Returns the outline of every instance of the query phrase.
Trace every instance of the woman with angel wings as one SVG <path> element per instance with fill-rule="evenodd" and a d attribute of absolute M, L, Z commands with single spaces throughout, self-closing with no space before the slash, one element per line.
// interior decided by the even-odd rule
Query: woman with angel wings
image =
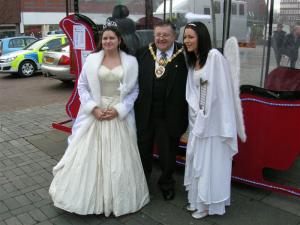
<path fill-rule="evenodd" d="M 200 22 L 193 22 L 186 25 L 183 40 L 189 68 L 186 91 L 186 98 L 189 105 L 189 136 L 186 155 L 186 163 L 184 183 L 188 192 L 188 203 L 187 210 L 193 211 L 192 216 L 197 219 L 216 214 L 222 216 L 225 212 L 225 206 L 230 204 L 232 158 L 238 151 L 237 132 L 243 142 L 246 138 L 239 92 L 239 54 L 236 39 L 230 39 L 227 43 L 224 52 L 228 55 L 228 59 L 223 56 L 218 50 L 212 49 L 210 35 L 205 25 Z"/>

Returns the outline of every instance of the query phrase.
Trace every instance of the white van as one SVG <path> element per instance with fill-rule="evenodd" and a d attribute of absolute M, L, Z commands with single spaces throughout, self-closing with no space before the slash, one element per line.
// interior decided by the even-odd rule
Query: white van
<path fill-rule="evenodd" d="M 206 24 L 211 35 L 213 34 L 211 0 L 172 0 L 172 19 L 178 19 L 182 20 L 182 24 L 179 26 L 183 26 L 187 23 L 193 21 L 200 21 Z M 235 36 L 239 41 L 243 42 L 247 42 L 249 39 L 249 30 L 247 26 L 247 17 L 248 11 L 247 2 L 241 1 L 232 0 L 231 11 L 230 36 Z M 224 0 L 214 0 L 215 8 L 216 32 L 216 38 L 218 42 L 218 47 L 222 39 L 223 33 L 223 24 Z M 164 10 L 164 4 L 162 3 L 157 9 L 154 14 L 156 16 L 162 18 Z M 167 12 L 166 17 L 167 18 L 169 17 L 170 7 L 170 0 L 166 0 L 166 7 L 165 11 Z M 182 37 L 179 34 L 179 42 Z"/>

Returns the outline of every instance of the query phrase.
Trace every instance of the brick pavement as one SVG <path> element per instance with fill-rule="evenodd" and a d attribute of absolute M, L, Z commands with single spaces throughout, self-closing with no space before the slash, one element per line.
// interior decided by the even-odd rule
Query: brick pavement
<path fill-rule="evenodd" d="M 151 202 L 139 212 L 117 218 L 91 215 L 87 216 L 81 216 L 65 212 L 54 207 L 48 194 L 49 185 L 52 179 L 52 168 L 61 157 L 66 147 L 66 134 L 51 129 L 51 122 L 56 121 L 61 121 L 65 119 L 64 105 L 58 104 L 46 105 L 48 106 L 35 107 L 17 111 L 0 113 L 0 225 L 25 225 L 38 224 L 42 225 L 57 224 L 82 224 L 129 225 L 192 225 L 196 224 L 213 225 L 300 225 L 300 198 L 281 195 L 239 184 L 233 184 L 232 193 L 232 205 L 227 209 L 227 213 L 223 216 L 212 216 L 202 220 L 195 220 L 184 210 L 186 202 L 186 194 L 182 185 L 183 177 L 183 168 L 178 168 L 176 175 L 177 184 L 176 189 L 177 193 L 175 201 L 164 202 L 155 183 L 158 176 L 158 169 L 154 170 L 153 178 L 150 188 L 152 195 Z M 300 159 L 298 159 L 293 168 L 284 173 L 270 173 L 269 177 L 300 187 Z"/>

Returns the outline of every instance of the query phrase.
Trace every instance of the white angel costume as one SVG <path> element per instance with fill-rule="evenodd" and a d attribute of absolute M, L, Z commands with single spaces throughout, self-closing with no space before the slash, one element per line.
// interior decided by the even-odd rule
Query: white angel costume
<path fill-rule="evenodd" d="M 78 88 L 81 104 L 77 118 L 72 129 L 72 134 L 69 138 L 69 145 L 63 157 L 53 169 L 54 178 L 51 184 L 49 192 L 53 200 L 55 206 L 68 211 L 83 215 L 90 214 L 100 214 L 120 216 L 129 213 L 136 212 L 149 202 L 149 193 L 137 146 L 134 117 L 132 109 L 138 93 L 137 79 L 138 71 L 137 60 L 121 51 L 121 65 L 112 69 L 105 67 L 102 63 L 104 51 L 88 55 L 78 81 Z M 112 120 L 99 121 L 95 119 L 91 112 L 95 106 L 102 108 L 114 107 L 118 113 L 118 117 Z"/>
<path fill-rule="evenodd" d="M 241 107 L 235 106 L 240 104 L 239 93 L 234 93 L 232 73 L 228 62 L 218 50 L 212 49 L 209 53 L 205 66 L 195 72 L 194 68 L 189 68 L 186 93 L 186 98 L 189 105 L 189 136 L 186 155 L 186 163 L 184 183 L 188 192 L 188 200 L 191 208 L 195 208 L 199 211 L 203 211 L 207 210 L 209 215 L 216 214 L 221 215 L 225 213 L 225 206 L 230 204 L 231 171 L 232 167 L 232 157 L 238 152 L 237 139 L 237 130 L 241 131 L 243 141 L 246 138 L 244 128 Z M 235 72 L 239 70 L 235 69 Z"/>

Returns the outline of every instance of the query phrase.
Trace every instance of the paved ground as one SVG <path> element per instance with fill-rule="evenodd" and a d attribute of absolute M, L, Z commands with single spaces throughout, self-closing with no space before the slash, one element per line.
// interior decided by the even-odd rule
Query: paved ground
<path fill-rule="evenodd" d="M 53 121 L 61 121 L 65 119 L 64 104 L 57 103 L 43 106 L 31 107 L 16 111 L 0 112 L 0 225 L 38 224 L 42 225 L 55 224 L 84 224 L 127 225 L 192 225 L 196 224 L 211 225 L 300 225 L 300 198 L 282 195 L 234 183 L 232 190 L 232 205 L 227 210 L 226 216 L 212 216 L 202 220 L 195 220 L 185 211 L 186 199 L 186 194 L 182 186 L 183 174 L 183 168 L 178 168 L 176 173 L 177 187 L 177 195 L 175 201 L 165 202 L 156 186 L 157 170 L 156 168 L 150 188 L 153 195 L 150 204 L 137 213 L 117 218 L 106 218 L 102 216 L 80 216 L 68 213 L 54 207 L 49 197 L 48 192 L 49 185 L 52 179 L 52 168 L 61 157 L 66 147 L 66 135 L 58 131 L 53 130 L 50 126 Z M 274 179 L 300 187 L 300 162 L 299 158 L 291 170 L 283 173 L 268 173 L 269 179 Z"/>
<path fill-rule="evenodd" d="M 73 89 L 73 84 L 65 84 L 57 80 L 52 79 L 43 77 L 39 74 L 29 78 L 24 78 L 7 74 L 0 74 L 0 112 L 17 110 L 25 108 L 36 106 L 46 105 L 54 103 L 62 103 L 67 101 Z"/>

